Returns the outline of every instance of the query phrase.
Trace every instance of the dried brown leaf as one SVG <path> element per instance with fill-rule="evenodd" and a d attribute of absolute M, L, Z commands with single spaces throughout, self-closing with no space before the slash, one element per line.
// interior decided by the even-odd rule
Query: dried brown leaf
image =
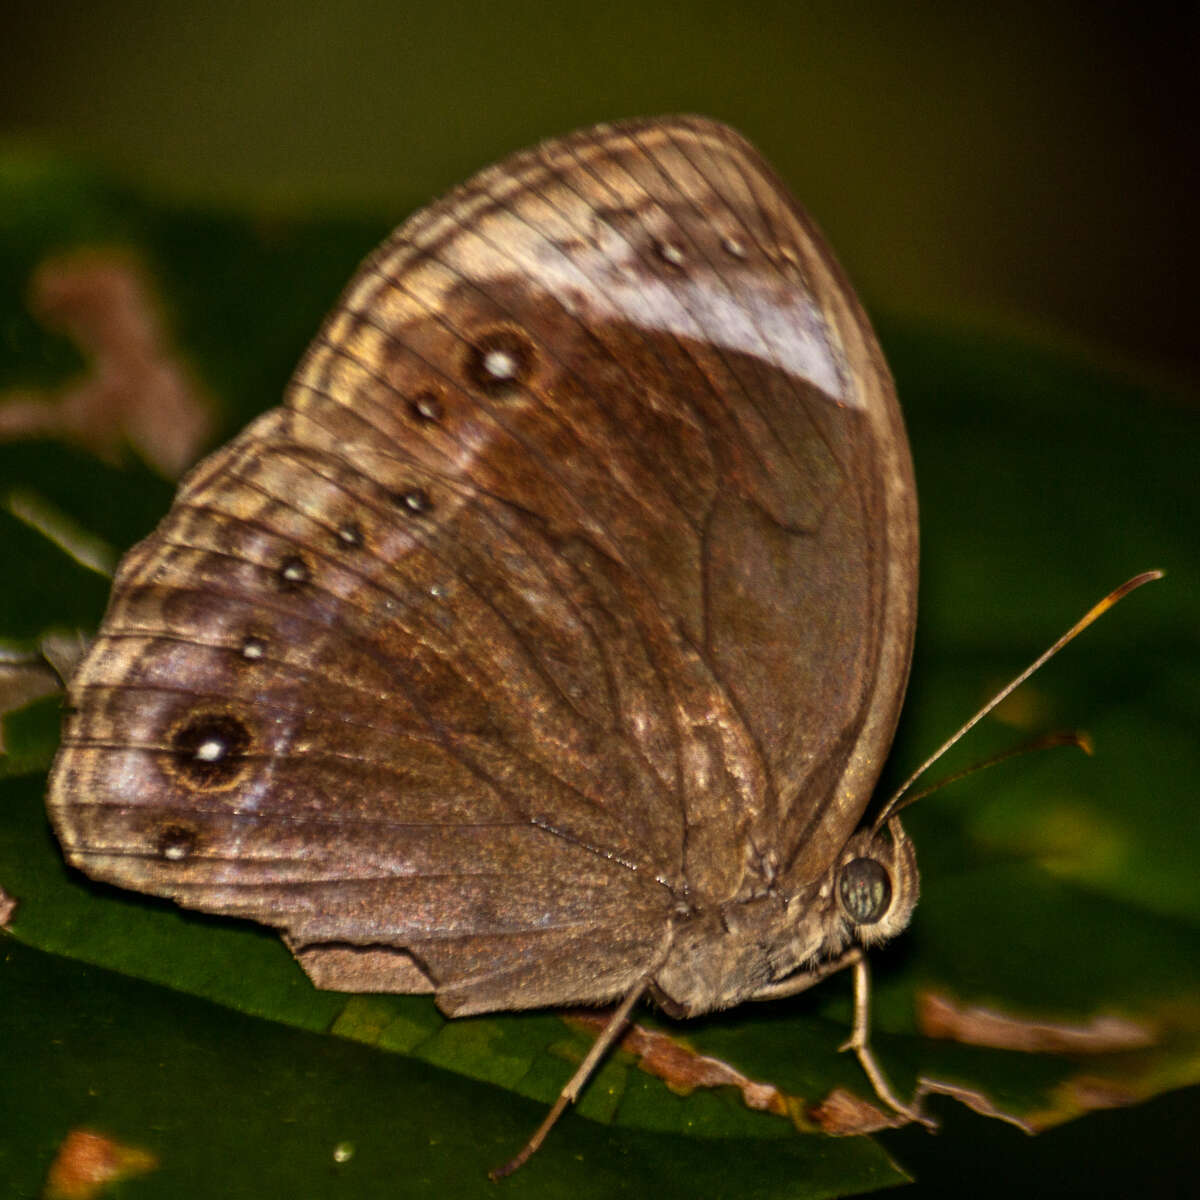
<path fill-rule="evenodd" d="M 64 333 L 75 343 L 90 365 L 87 375 L 55 391 L 13 389 L 0 397 L 0 441 L 36 437 L 59 437 L 80 443 L 105 461 L 118 461 L 126 443 L 163 474 L 175 478 L 194 462 L 213 432 L 212 405 L 171 342 L 148 271 L 125 251 L 91 249 L 47 260 L 34 273 L 29 307 L 47 327 Z"/>
<path fill-rule="evenodd" d="M 874 1133 L 885 1129 L 898 1128 L 908 1123 L 908 1119 L 893 1112 L 889 1112 L 843 1088 L 835 1088 L 818 1104 L 811 1107 L 808 1114 L 822 1132 L 835 1136 L 856 1136 Z"/>
<path fill-rule="evenodd" d="M 926 991 L 919 994 L 917 1000 L 917 1025 L 925 1036 L 1002 1049 L 1034 1053 L 1063 1054 L 1091 1054 L 1123 1051 L 1148 1047 L 1157 1042 L 1157 1030 L 1147 1024 L 1115 1016 L 1098 1016 L 1083 1024 L 1072 1024 L 1016 1017 L 980 1006 L 962 1006 L 944 994 Z"/>
<path fill-rule="evenodd" d="M 44 1193 L 45 1200 L 93 1200 L 109 1185 L 154 1169 L 158 1164 L 157 1158 L 144 1149 L 125 1145 L 97 1132 L 85 1129 L 76 1129 L 69 1132 L 61 1144 L 48 1173 Z"/>
<path fill-rule="evenodd" d="M 697 1052 L 666 1033 L 632 1025 L 620 1042 L 621 1049 L 636 1056 L 640 1069 L 663 1080 L 672 1091 L 685 1095 L 698 1088 L 738 1087 L 747 1108 L 788 1116 L 787 1099 L 775 1085 L 752 1080 L 726 1062 Z M 567 1017 L 572 1023 L 599 1033 L 607 1023 L 607 1014 L 575 1011 Z"/>

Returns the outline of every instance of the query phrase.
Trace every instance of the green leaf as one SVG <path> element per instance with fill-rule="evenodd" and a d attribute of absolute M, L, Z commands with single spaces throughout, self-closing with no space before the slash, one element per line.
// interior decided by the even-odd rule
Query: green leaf
<path fill-rule="evenodd" d="M 875 958 L 875 1048 L 902 1093 L 922 1075 L 964 1084 L 1046 1128 L 1075 1117 L 1100 1100 L 1131 1103 L 1200 1080 L 1200 828 L 1192 796 L 1199 711 L 1195 474 L 1183 465 L 1200 432 L 1196 413 L 1044 351 L 944 329 L 887 321 L 880 329 L 905 405 L 922 498 L 922 613 L 910 697 L 887 777 L 894 781 L 1108 589 L 1143 567 L 1165 567 L 1168 578 L 1133 595 L 1019 693 L 1026 702 L 985 723 L 943 764 L 946 772 L 1050 728 L 1085 725 L 1096 741 L 1096 758 L 1055 751 L 984 772 L 924 800 L 905 818 L 921 862 L 924 895 L 911 931 Z M 848 981 L 836 978 L 810 994 L 678 1025 L 647 1013 L 643 1022 L 782 1090 L 795 1120 L 748 1109 L 735 1087 L 677 1095 L 624 1054 L 614 1054 L 532 1163 L 499 1186 L 484 1177 L 530 1133 L 592 1036 L 552 1012 L 444 1020 L 428 998 L 318 993 L 272 933 L 93 884 L 65 868 L 43 812 L 44 773 L 58 715 L 44 701 L 5 720 L 11 777 L 0 780 L 0 886 L 19 903 L 0 948 L 0 1045 L 5 1046 L 0 1172 L 21 1195 L 36 1196 L 57 1146 L 70 1129 L 87 1125 L 156 1154 L 160 1168 L 122 1186 L 121 1195 L 213 1196 L 606 1195 L 810 1197 L 850 1194 L 904 1180 L 877 1140 L 803 1133 L 805 1107 L 838 1086 L 871 1095 L 854 1061 L 836 1052 L 850 1025 Z M 349 223 L 276 226 L 174 211 L 57 163 L 19 171 L 0 163 L 0 326 L 12 332 L 0 390 L 61 387 L 88 366 L 65 340 L 42 330 L 23 307 L 28 278 L 44 255 L 68 245 L 119 244 L 135 249 L 158 283 L 176 345 L 222 407 L 224 434 L 279 398 L 292 364 L 361 254 L 385 231 Z M 122 550 L 145 533 L 168 505 L 171 488 L 137 463 L 103 465 L 82 450 L 45 442 L 0 444 L 0 479 L 40 496 L 87 532 Z M 10 567 L 0 609 L 0 638 L 30 647 L 49 629 L 99 623 L 104 581 L 10 513 L 0 511 L 0 543 Z M 1079 1024 L 1117 1014 L 1151 1031 L 1151 1045 L 1103 1055 L 1018 1054 L 920 1036 L 916 1000 L 926 990 L 1012 1015 Z"/>

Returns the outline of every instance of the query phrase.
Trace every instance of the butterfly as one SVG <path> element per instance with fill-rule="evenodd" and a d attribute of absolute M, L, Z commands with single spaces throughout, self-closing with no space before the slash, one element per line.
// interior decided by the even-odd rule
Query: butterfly
<path fill-rule="evenodd" d="M 295 372 L 284 401 L 191 471 L 161 525 L 122 560 L 99 636 L 71 682 L 63 742 L 51 776 L 48 810 L 69 862 L 96 879 L 276 927 L 317 987 L 433 995 L 447 1015 L 624 1001 L 591 1058 L 598 1058 L 643 995 L 680 1017 L 798 990 L 846 965 L 866 988 L 862 949 L 905 928 L 918 895 L 915 854 L 898 821 L 862 823 L 897 722 L 909 668 L 916 613 L 918 538 L 914 473 L 893 382 L 867 318 L 822 236 L 757 152 L 735 130 L 689 116 L 595 126 L 506 158 L 408 220 L 360 267 Z M 856 1046 L 871 1071 L 864 1021 Z M 555 1112 L 583 1085 L 577 1074 Z"/>

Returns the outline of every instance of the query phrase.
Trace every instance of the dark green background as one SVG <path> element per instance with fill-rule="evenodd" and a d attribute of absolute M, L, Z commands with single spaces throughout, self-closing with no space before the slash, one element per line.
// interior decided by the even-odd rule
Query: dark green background
<path fill-rule="evenodd" d="M 66 345 L 40 335 L 20 303 L 30 269 L 53 247 L 98 239 L 137 246 L 162 286 L 176 340 L 225 408 L 225 433 L 278 398 L 290 367 L 362 251 L 417 205 L 508 150 L 592 120 L 680 109 L 726 118 L 756 141 L 821 223 L 866 297 L 901 385 L 921 487 L 924 551 L 918 660 L 893 774 L 911 763 L 1106 588 L 1143 566 L 1167 567 L 1170 578 L 1130 600 L 1040 680 L 1041 725 L 1083 724 L 1098 736 L 1099 758 L 1019 762 L 927 802 L 912 815 L 927 892 L 912 933 L 882 963 L 882 1050 L 898 1071 L 954 1055 L 911 1039 L 909 991 L 923 979 L 981 984 L 1010 1004 L 1089 1011 L 1088 998 L 1148 1011 L 1196 1004 L 1200 897 L 1195 799 L 1200 558 L 1197 554 L 1194 176 L 1189 175 L 1196 43 L 1195 7 L 937 3 L 545 6 L 530 3 L 274 5 L 49 4 L 7 15 L 0 57 L 0 123 L 9 189 L 0 215 L 4 385 L 56 382 L 78 368 Z M 392 1147 L 397 1194 L 422 1194 L 405 1167 L 432 1127 L 445 1141 L 435 1161 L 499 1156 L 534 1120 L 539 1106 L 497 1087 L 432 1080 L 424 1060 L 382 1055 L 291 1028 L 235 950 L 219 986 L 195 982 L 224 937 L 249 944 L 287 996 L 304 981 L 272 944 L 67 881 L 41 821 L 38 734 L 29 723 L 28 765 L 6 784 L 0 819 L 0 880 L 24 900 L 4 963 L 8 1092 L 0 1161 L 37 1180 L 62 1129 L 94 1113 L 193 1153 L 170 1168 L 200 1182 L 220 1168 L 254 1196 L 303 1187 L 307 1129 L 350 1120 L 364 1146 L 350 1173 L 307 1180 L 312 1194 L 377 1194 L 381 1147 Z M 1034 1140 L 944 1107 L 946 1133 L 883 1138 L 922 1181 L 910 1194 L 1174 1194 L 1200 1167 L 1195 1088 L 1132 1109 L 1091 1116 Z M 757 1157 L 755 1135 L 720 1146 L 573 1121 L 515 1193 L 658 1194 L 710 1195 L 783 1195 L 813 1179 L 807 1139 L 769 1137 L 776 1158 Z M 171 490 L 140 471 L 108 472 L 57 449 L 0 448 L 0 483 L 33 486 L 122 546 L 160 516 Z M 52 557 L 23 526 L 3 526 L 3 636 L 31 636 L 49 619 L 96 622 L 104 586 Z M 768 1017 L 758 1033 L 717 1024 L 699 1035 L 795 1073 L 794 1038 L 828 1049 L 845 1029 L 845 995 L 831 995 Z M 1016 1091 L 1052 1066 L 995 1061 L 989 1079 Z M 206 1143 L 187 1135 L 210 1122 L 247 1160 L 208 1162 Z M 993 726 L 960 756 L 968 762 L 1022 735 Z M 545 1027 L 514 1024 L 502 1035 L 524 1045 Z M 702 1101 L 682 1111 L 741 1126 Z M 173 1187 L 163 1173 L 121 1194 Z M 468 1074 L 496 1061 L 488 1050 L 466 1058 Z M 171 983 L 148 985 L 142 956 Z M 98 950 L 91 940 L 109 929 L 116 949 Z"/>
<path fill-rule="evenodd" d="M 728 120 L 757 142 L 822 224 L 867 298 L 885 308 L 994 323 L 1085 343 L 1118 363 L 1160 367 L 1172 380 L 1195 380 L 1198 252 L 1193 151 L 1200 21 L 1196 4 L 1008 1 L 978 5 L 929 0 L 905 3 L 778 0 L 543 4 L 533 0 L 412 3 L 366 0 L 323 3 L 216 0 L 206 5 L 148 0 L 81 4 L 8 5 L 0 56 L 0 126 L 25 141 L 85 152 L 184 198 L 292 213 L 369 211 L 390 222 L 506 151 L 592 121 L 688 109 Z"/>

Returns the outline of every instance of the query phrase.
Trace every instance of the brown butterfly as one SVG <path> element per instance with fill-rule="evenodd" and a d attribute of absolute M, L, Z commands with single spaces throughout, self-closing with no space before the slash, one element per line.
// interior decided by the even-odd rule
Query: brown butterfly
<path fill-rule="evenodd" d="M 907 677 L 916 611 L 917 507 L 909 450 L 891 378 L 864 313 L 822 237 L 759 155 L 732 129 L 698 117 L 599 125 L 508 158 L 413 217 L 363 264 L 297 370 L 284 402 L 192 471 L 162 525 L 122 561 L 101 633 L 69 688 L 71 713 L 51 781 L 49 811 L 70 862 L 94 878 L 276 927 L 317 986 L 351 991 L 432 992 L 446 1014 L 625 1001 L 519 1162 L 524 1161 L 645 994 L 676 1016 L 794 992 L 853 963 L 860 996 L 853 1043 L 881 1095 L 900 1110 L 867 1049 L 863 947 L 906 926 L 919 888 L 913 851 L 894 816 L 859 828 L 895 728 Z"/>

